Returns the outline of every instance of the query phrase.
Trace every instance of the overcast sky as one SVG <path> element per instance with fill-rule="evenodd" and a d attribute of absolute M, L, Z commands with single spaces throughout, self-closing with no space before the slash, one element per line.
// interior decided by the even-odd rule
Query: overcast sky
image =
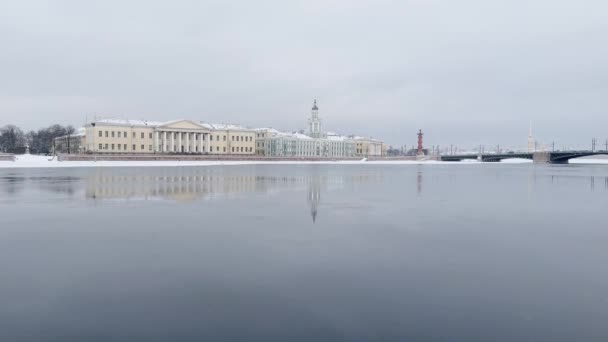
<path fill-rule="evenodd" d="M 314 98 L 319 100 L 320 113 L 328 130 L 374 136 L 393 144 L 415 144 L 417 129 L 423 128 L 427 144 L 457 145 L 496 144 L 525 146 L 530 119 L 534 124 L 535 138 L 548 143 L 554 139 L 560 144 L 590 144 L 591 138 L 608 139 L 608 0 L 434 0 L 364 1 L 350 0 L 262 1 L 54 1 L 0 0 L 0 125 L 12 123 L 29 130 L 55 123 L 81 125 L 87 116 L 164 120 L 183 118 L 217 122 L 229 122 L 291 130 L 304 128 Z"/>

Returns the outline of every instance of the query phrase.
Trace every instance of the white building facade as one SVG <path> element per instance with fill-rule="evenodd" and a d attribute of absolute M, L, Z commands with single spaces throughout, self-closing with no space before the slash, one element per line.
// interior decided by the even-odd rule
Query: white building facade
<path fill-rule="evenodd" d="M 308 120 L 309 125 L 307 134 L 295 132 L 291 133 L 282 132 L 269 128 L 264 128 L 256 130 L 256 153 L 260 155 L 271 157 L 299 157 L 346 158 L 355 157 L 356 153 L 356 144 L 354 140 L 348 137 L 330 133 L 324 133 L 322 130 L 321 120 L 318 113 L 318 107 L 315 99 L 312 109 L 311 116 Z"/>

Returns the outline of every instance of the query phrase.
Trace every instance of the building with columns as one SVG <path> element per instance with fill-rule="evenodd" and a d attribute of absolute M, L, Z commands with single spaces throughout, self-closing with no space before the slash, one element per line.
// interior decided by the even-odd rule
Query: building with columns
<path fill-rule="evenodd" d="M 255 134 L 254 130 L 234 125 L 202 123 L 190 120 L 177 120 L 165 122 L 134 120 L 110 119 L 92 121 L 85 126 L 84 151 L 90 153 L 119 153 L 144 154 L 255 154 Z"/>

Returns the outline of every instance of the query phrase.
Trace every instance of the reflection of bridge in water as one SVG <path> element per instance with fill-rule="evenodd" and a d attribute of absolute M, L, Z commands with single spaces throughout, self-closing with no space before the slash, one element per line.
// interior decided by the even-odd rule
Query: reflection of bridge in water
<path fill-rule="evenodd" d="M 521 159 L 528 159 L 532 160 L 536 163 L 567 164 L 570 159 L 600 155 L 608 155 L 608 151 L 559 151 L 555 152 L 544 152 L 522 153 L 510 153 L 496 154 L 492 153 L 480 154 L 454 155 L 447 155 L 441 156 L 441 160 L 450 162 L 466 160 L 478 160 L 484 162 L 499 162 L 505 159 L 512 159 L 516 158 Z"/>

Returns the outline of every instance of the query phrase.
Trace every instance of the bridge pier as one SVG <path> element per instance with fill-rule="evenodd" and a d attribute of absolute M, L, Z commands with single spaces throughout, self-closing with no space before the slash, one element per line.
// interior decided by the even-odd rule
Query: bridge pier
<path fill-rule="evenodd" d="M 551 157 L 551 153 L 549 152 L 534 152 L 533 155 L 533 163 L 538 164 L 545 164 L 552 163 Z"/>

